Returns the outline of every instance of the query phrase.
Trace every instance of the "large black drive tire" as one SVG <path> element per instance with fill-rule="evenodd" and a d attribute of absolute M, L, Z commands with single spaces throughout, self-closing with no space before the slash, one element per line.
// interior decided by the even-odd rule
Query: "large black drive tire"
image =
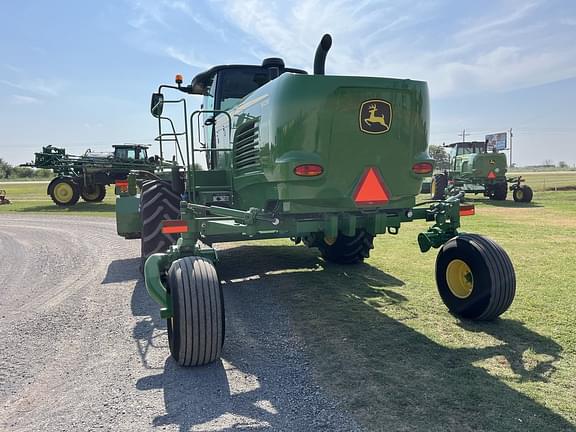
<path fill-rule="evenodd" d="M 527 185 L 523 185 L 513 190 L 513 198 L 515 202 L 524 202 L 528 203 L 532 201 L 533 196 L 533 192 L 531 188 Z"/>
<path fill-rule="evenodd" d="M 319 248 L 323 258 L 328 261 L 340 264 L 354 264 L 362 262 L 364 259 L 369 257 L 370 250 L 374 248 L 373 243 L 374 236 L 363 230 L 358 230 L 356 235 L 351 237 L 339 233 L 338 237 L 333 242 L 326 238 L 319 240 L 316 246 Z"/>
<path fill-rule="evenodd" d="M 506 200 L 508 189 L 507 183 L 505 182 L 501 182 L 503 183 L 498 183 L 494 184 L 493 188 L 489 196 L 491 200 L 501 201 Z"/>
<path fill-rule="evenodd" d="M 472 320 L 493 320 L 506 311 L 511 305 L 515 295 L 516 282 L 514 269 L 511 261 L 504 249 L 490 239 L 474 234 L 464 234 L 453 238 L 444 244 L 437 257 L 436 264 L 436 280 L 439 293 L 444 303 L 453 314 L 459 317 Z"/>
<path fill-rule="evenodd" d="M 62 207 L 72 206 L 76 204 L 80 197 L 80 189 L 78 184 L 70 177 L 60 177 L 51 181 L 48 187 L 48 193 L 55 204 Z"/>
<path fill-rule="evenodd" d="M 164 234 L 161 230 L 161 221 L 168 220 L 178 219 L 180 214 L 179 208 L 180 198 L 177 194 L 173 192 L 168 183 L 158 180 L 154 180 L 144 184 L 142 188 L 140 199 L 141 233 L 141 267 L 143 270 L 145 261 L 151 254 L 167 250 L 170 245 L 174 244 L 177 240 L 179 236 L 172 234 Z"/>
<path fill-rule="evenodd" d="M 443 174 L 438 174 L 433 176 L 430 190 L 431 198 L 434 200 L 441 200 L 445 199 L 446 193 L 446 189 L 448 184 L 448 180 L 447 175 Z"/>
<path fill-rule="evenodd" d="M 173 316 L 167 322 L 169 345 L 172 356 L 181 366 L 201 366 L 212 362 L 220 357 L 224 340 L 225 328 L 224 302 L 221 286 L 214 265 L 209 260 L 199 257 L 185 257 L 173 262 L 168 272 L 168 282 L 173 308 Z"/>
<path fill-rule="evenodd" d="M 85 185 L 82 187 L 81 194 L 82 199 L 87 202 L 99 202 L 103 201 L 106 195 L 106 186 L 102 184 L 95 184 L 93 185 Z"/>

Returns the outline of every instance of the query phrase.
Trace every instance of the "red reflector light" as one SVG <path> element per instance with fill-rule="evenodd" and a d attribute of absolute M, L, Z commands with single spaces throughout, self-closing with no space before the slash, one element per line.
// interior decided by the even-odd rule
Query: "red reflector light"
<path fill-rule="evenodd" d="M 128 180 L 116 180 L 115 182 L 115 186 L 117 187 L 120 192 L 127 192 L 128 190 Z"/>
<path fill-rule="evenodd" d="M 475 206 L 473 205 L 461 205 L 460 208 L 459 212 L 460 216 L 470 216 L 475 215 Z"/>
<path fill-rule="evenodd" d="M 171 234 L 184 233 L 189 231 L 187 222 L 183 220 L 163 220 L 161 229 L 163 234 Z"/>
<path fill-rule="evenodd" d="M 417 163 L 412 166 L 412 171 L 416 174 L 428 174 L 432 173 L 433 169 L 433 164 L 429 162 L 420 162 L 422 163 Z"/>
<path fill-rule="evenodd" d="M 492 171 L 490 171 L 487 177 L 489 179 L 494 179 L 496 178 L 496 174 Z"/>
<path fill-rule="evenodd" d="M 321 165 L 315 164 L 303 164 L 305 165 L 300 165 L 295 167 L 294 169 L 294 173 L 299 176 L 317 176 L 322 174 L 323 172 L 323 168 Z"/>
<path fill-rule="evenodd" d="M 366 170 L 354 194 L 354 200 L 356 204 L 363 205 L 386 204 L 389 200 L 389 196 L 386 190 L 382 179 L 377 169 L 373 167 Z"/>

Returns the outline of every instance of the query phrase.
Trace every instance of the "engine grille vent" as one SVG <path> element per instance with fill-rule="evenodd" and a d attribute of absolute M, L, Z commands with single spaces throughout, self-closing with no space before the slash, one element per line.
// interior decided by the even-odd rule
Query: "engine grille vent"
<path fill-rule="evenodd" d="M 258 119 L 254 119 L 246 122 L 239 126 L 236 130 L 233 146 L 234 146 L 234 166 L 236 171 L 240 173 L 245 173 L 257 170 L 260 168 L 258 141 Z"/>

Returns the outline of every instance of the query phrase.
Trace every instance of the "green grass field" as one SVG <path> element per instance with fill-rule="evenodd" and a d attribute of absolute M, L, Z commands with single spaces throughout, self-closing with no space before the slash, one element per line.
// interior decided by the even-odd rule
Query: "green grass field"
<path fill-rule="evenodd" d="M 507 250 L 515 265 L 517 277 L 517 296 L 509 311 L 493 323 L 473 323 L 459 320 L 449 314 L 437 293 L 434 278 L 435 251 L 420 254 L 415 237 L 426 225 L 421 222 L 406 224 L 397 236 L 386 235 L 378 237 L 370 259 L 360 266 L 340 266 L 327 264 L 305 248 L 283 247 L 288 241 L 253 242 L 265 248 L 264 256 L 278 256 L 271 268 L 262 267 L 267 260 L 257 254 L 252 265 L 247 247 L 239 247 L 235 253 L 220 255 L 231 273 L 243 272 L 248 284 L 255 273 L 269 281 L 270 288 L 278 290 L 285 305 L 290 309 L 296 329 L 309 348 L 317 378 L 346 409 L 351 411 L 369 430 L 432 431 L 549 431 L 576 430 L 576 267 L 576 191 L 539 193 L 532 204 L 518 205 L 511 201 L 497 204 L 484 199 L 477 199 L 477 215 L 463 219 L 463 230 L 492 237 Z"/>
<path fill-rule="evenodd" d="M 86 203 L 82 199 L 74 206 L 67 208 L 62 208 L 55 205 L 46 193 L 48 182 L 43 183 L 33 182 L 1 182 L 0 189 L 6 190 L 7 196 L 13 204 L 7 205 L 0 205 L 0 213 L 6 212 L 43 213 L 48 212 L 58 214 L 93 216 L 104 216 L 113 217 L 115 204 L 114 187 L 112 186 L 107 187 L 107 195 L 103 202 L 99 203 Z"/>
<path fill-rule="evenodd" d="M 316 251 L 290 245 L 289 241 L 271 241 L 247 243 L 221 255 L 231 274 L 247 280 L 229 283 L 248 284 L 253 274 L 266 279 L 290 312 L 296 331 L 307 344 L 312 366 L 318 380 L 344 408 L 352 413 L 370 430 L 435 431 L 549 431 L 576 430 L 576 191 L 537 192 L 533 203 L 493 202 L 483 198 L 473 199 L 477 206 L 477 215 L 463 219 L 463 231 L 484 234 L 496 240 L 508 251 L 515 265 L 517 278 L 517 296 L 509 311 L 492 323 L 472 323 L 459 320 L 449 314 L 436 291 L 434 276 L 435 251 L 420 254 L 416 240 L 417 233 L 427 228 L 424 222 L 403 225 L 398 236 L 384 235 L 377 238 L 371 257 L 364 265 L 346 267 L 323 263 Z M 69 209 L 57 208 L 45 194 L 45 184 L 0 184 L 0 189 L 6 189 L 14 204 L 0 207 L 0 212 L 47 212 L 66 214 L 113 216 L 114 205 L 111 190 L 103 204 L 80 204 Z M 244 252 L 257 244 L 263 259 L 251 261 Z"/>

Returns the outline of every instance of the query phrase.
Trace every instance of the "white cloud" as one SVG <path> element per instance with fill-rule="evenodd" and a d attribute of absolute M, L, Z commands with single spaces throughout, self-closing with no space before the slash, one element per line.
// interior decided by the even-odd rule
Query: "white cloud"
<path fill-rule="evenodd" d="M 12 98 L 12 104 L 22 105 L 39 104 L 43 101 L 35 97 L 23 95 L 13 95 Z"/>
<path fill-rule="evenodd" d="M 210 67 L 210 64 L 198 58 L 194 52 L 190 51 L 184 52 L 172 46 L 167 46 L 164 51 L 166 55 L 179 61 L 189 66 L 194 67 L 201 69 L 205 69 Z"/>
<path fill-rule="evenodd" d="M 213 5 L 219 8 L 230 24 L 244 32 L 249 39 L 249 52 L 260 58 L 268 55 L 283 56 L 289 65 L 310 69 L 315 48 L 323 33 L 330 32 L 335 40 L 327 62 L 327 72 L 336 74 L 382 76 L 428 80 L 433 96 L 442 97 L 457 94 L 508 90 L 547 83 L 576 76 L 576 45 L 567 41 L 576 39 L 573 29 L 562 31 L 551 26 L 553 18 L 547 14 L 543 3 L 535 1 L 528 3 L 513 1 L 490 6 L 480 13 L 473 10 L 452 15 L 452 5 L 446 1 L 401 1 L 386 3 L 368 0 L 337 0 L 329 3 L 317 0 L 302 0 L 294 6 L 287 6 L 287 2 L 256 0 L 213 0 Z"/>
<path fill-rule="evenodd" d="M 63 84 L 58 81 L 49 81 L 42 79 L 34 79 L 23 81 L 18 81 L 18 82 L 0 79 L 0 84 L 17 89 L 40 95 L 51 96 L 58 96 Z"/>

